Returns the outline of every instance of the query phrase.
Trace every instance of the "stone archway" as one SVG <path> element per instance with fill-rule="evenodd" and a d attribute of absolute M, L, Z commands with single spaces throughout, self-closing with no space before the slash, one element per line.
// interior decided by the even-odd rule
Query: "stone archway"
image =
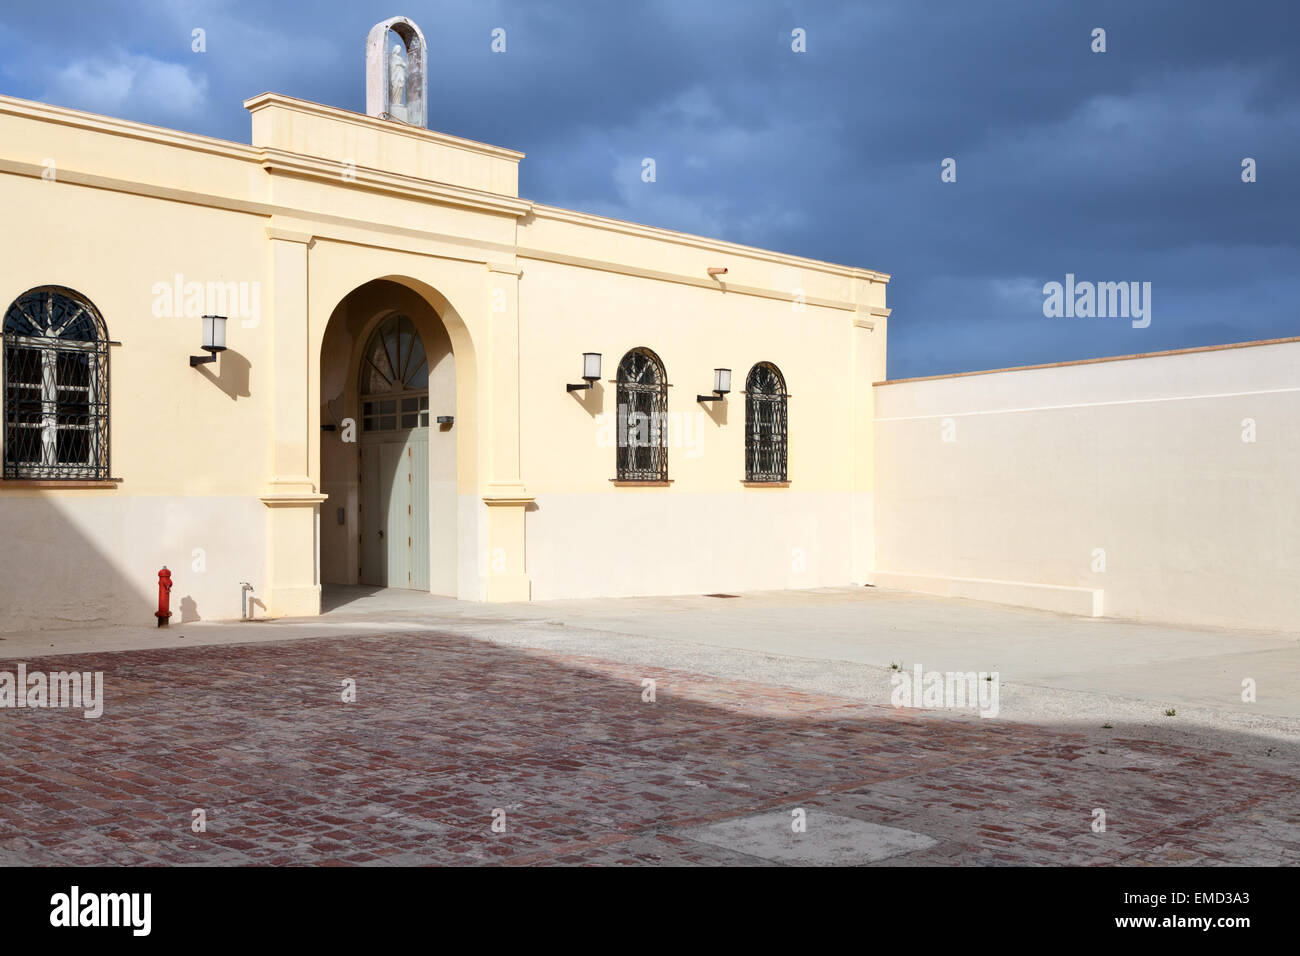
<path fill-rule="evenodd" d="M 462 458 L 466 423 L 461 419 L 466 371 L 473 363 L 456 346 L 451 328 L 428 298 L 400 281 L 381 279 L 365 283 L 348 293 L 336 306 L 323 335 L 320 352 L 320 490 L 329 496 L 321 521 L 321 581 L 327 584 L 365 584 L 416 589 L 447 596 L 467 596 L 464 582 L 475 580 L 462 566 L 463 537 L 472 530 L 462 518 L 461 482 L 468 469 Z"/>
<path fill-rule="evenodd" d="M 275 583 L 286 581 L 288 597 L 314 598 L 314 609 L 297 613 L 319 613 L 320 587 L 291 589 L 303 578 L 319 582 L 322 533 L 338 534 L 338 507 L 344 507 L 343 541 L 360 531 L 345 487 L 322 495 L 322 478 L 346 483 L 351 472 L 332 466 L 322 475 L 323 452 L 342 436 L 322 430 L 332 424 L 329 400 L 355 380 L 364 330 L 348 329 L 346 315 L 358 290 L 385 287 L 389 300 L 371 304 L 360 324 L 373 323 L 383 308 L 399 308 L 426 323 L 420 330 L 428 343 L 438 328 L 444 330 L 454 354 L 456 400 L 450 432 L 456 456 L 456 598 L 474 601 L 527 601 L 531 595 L 525 555 L 525 513 L 532 501 L 520 478 L 518 365 L 516 296 L 509 294 L 505 311 L 495 311 L 497 290 L 512 289 L 518 273 L 512 266 L 447 263 L 433 270 L 424 261 L 409 261 L 414 270 L 392 270 L 399 253 L 315 241 L 304 233 L 280 231 L 272 245 L 286 276 L 276 287 L 276 405 L 274 494 L 263 498 L 272 511 L 270 553 Z M 340 573 L 335 540 L 324 547 L 331 579 L 354 580 L 357 553 L 345 551 Z M 281 298 L 291 307 L 299 301 L 309 303 L 307 328 L 279 324 Z M 357 407 L 346 405 L 335 402 L 334 414 L 357 421 Z M 310 298 L 307 294 L 306 251 L 311 247 Z M 414 275 L 435 274 L 437 285 Z M 308 348 L 299 352 L 304 330 Z M 294 383 L 306 382 L 305 404 L 304 394 Z"/>

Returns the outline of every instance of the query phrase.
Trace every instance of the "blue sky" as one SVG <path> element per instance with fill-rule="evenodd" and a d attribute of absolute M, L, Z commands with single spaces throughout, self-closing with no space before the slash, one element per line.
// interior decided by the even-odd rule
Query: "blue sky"
<path fill-rule="evenodd" d="M 439 130 L 524 151 L 520 194 L 538 201 L 892 273 L 889 374 L 900 377 L 1300 335 L 1300 5 L 1290 0 L 928 1 L 598 0 L 392 0 L 55 2 L 5 6 L 0 15 L 0 92 L 244 142 L 250 134 L 242 99 L 269 90 L 363 112 L 365 35 L 372 24 L 399 12 L 419 22 L 430 44 L 429 126 Z M 1151 282 L 1151 324 L 1139 329 L 1123 318 L 1045 318 L 1043 286 L 1069 273 L 1082 281 Z M 656 159 L 657 181 L 641 182 L 642 158 Z M 957 182 L 941 183 L 941 162 L 955 159 Z M 206 30 L 206 53 L 190 51 L 194 28 Z M 506 53 L 491 52 L 491 32 L 506 30 Z M 1257 182 L 1242 183 L 1241 163 L 1256 160 Z M 1106 29 L 1106 53 L 1090 50 L 1096 27 Z M 806 53 L 790 49 L 795 27 L 806 31 Z"/>

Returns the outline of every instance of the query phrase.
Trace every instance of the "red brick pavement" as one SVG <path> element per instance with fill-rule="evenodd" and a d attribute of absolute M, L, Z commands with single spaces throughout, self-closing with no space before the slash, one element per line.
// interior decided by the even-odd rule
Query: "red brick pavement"
<path fill-rule="evenodd" d="M 1300 860 L 1300 773 L 1264 768 L 1252 759 L 1116 734 L 1102 743 L 1081 731 L 888 708 L 783 688 L 497 645 L 433 633 L 41 658 L 28 669 L 105 672 L 105 713 L 97 721 L 63 710 L 0 710 L 0 864 L 768 864 L 765 860 L 687 839 L 684 827 L 797 806 L 925 833 L 938 843 L 885 864 L 1116 863 L 1285 863 Z M 1107 833 L 1091 833 L 1092 808 L 1107 809 Z M 191 810 L 207 811 L 207 833 L 191 833 Z M 657 679 L 657 702 L 641 701 L 644 677 Z M 357 702 L 340 701 L 345 678 L 357 681 Z M 507 832 L 492 833 L 492 812 L 505 809 Z"/>

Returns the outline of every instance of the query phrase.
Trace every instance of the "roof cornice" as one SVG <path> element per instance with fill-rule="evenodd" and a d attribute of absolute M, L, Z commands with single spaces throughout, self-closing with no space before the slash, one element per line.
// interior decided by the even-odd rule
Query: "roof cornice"
<path fill-rule="evenodd" d="M 343 122 L 384 133 L 465 150 L 498 159 L 519 162 L 526 155 L 522 152 L 479 142 L 392 120 L 388 120 L 270 92 L 266 92 L 244 101 L 243 106 L 251 112 L 269 106 L 276 106 L 309 115 Z"/>
<path fill-rule="evenodd" d="M 364 167 L 350 167 L 348 185 L 406 197 L 421 198 L 447 205 L 518 217 L 527 215 L 533 205 L 528 201 L 498 194 Z M 270 173 L 282 172 L 335 185 L 340 182 L 338 163 L 264 146 L 259 151 L 261 165 Z"/>
<path fill-rule="evenodd" d="M 744 256 L 787 266 L 821 272 L 838 276 L 883 283 L 888 283 L 892 275 L 882 272 L 810 259 L 664 228 L 634 223 L 538 203 L 534 203 L 531 209 L 535 218 L 566 222 L 644 238 L 664 240 L 709 251 Z"/>
<path fill-rule="evenodd" d="M 250 145 L 165 128 L 123 119 L 96 114 L 8 96 L 0 95 L 0 113 L 118 136 L 205 152 L 226 157 L 255 162 L 260 159 L 260 151 Z"/>
<path fill-rule="evenodd" d="M 888 273 L 836 264 L 672 230 L 541 204 L 524 199 L 357 166 L 355 185 L 376 191 L 516 217 L 529 216 L 690 247 L 713 253 L 734 255 L 833 276 L 882 283 L 891 281 Z M 0 94 L 0 113 L 94 132 L 205 153 L 259 165 L 273 173 L 278 171 L 318 181 L 338 182 L 338 165 L 330 161 L 267 147 L 259 147 L 7 96 Z M 244 102 L 250 110 L 273 105 L 313 115 L 334 118 L 387 133 L 463 149 L 486 156 L 518 162 L 524 153 L 272 93 L 265 93 Z M 261 207 L 260 203 L 223 200 L 222 204 Z"/>

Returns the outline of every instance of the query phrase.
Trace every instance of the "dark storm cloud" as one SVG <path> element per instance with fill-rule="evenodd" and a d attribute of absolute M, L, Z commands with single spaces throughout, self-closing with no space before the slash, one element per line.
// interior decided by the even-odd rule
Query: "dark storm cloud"
<path fill-rule="evenodd" d="M 241 100 L 269 89 L 354 110 L 364 109 L 363 44 L 370 25 L 399 11 L 421 23 L 430 43 L 430 126 L 447 132 L 525 150 L 520 193 L 532 199 L 893 273 L 890 374 L 904 376 L 1300 334 L 1297 221 L 1300 199 L 1300 77 L 1294 4 L 1287 2 L 909 2 L 517 2 L 287 3 L 53 3 L 7 8 L 0 18 L 0 88 L 9 93 L 242 141 L 249 135 Z M 1044 319 L 1042 286 L 1069 273 L 1095 281 L 1145 281 L 1153 285 L 1152 324 L 1141 330 L 1120 319 Z M 1239 166 L 1246 155 L 1258 160 L 1259 182 L 1242 184 Z M 1090 52 L 1092 28 L 1107 29 L 1107 53 Z M 940 183 L 940 162 L 957 159 L 957 183 Z M 191 29 L 207 30 L 207 53 L 190 52 Z M 490 33 L 505 28 L 507 53 L 490 52 Z M 793 28 L 807 32 L 807 53 L 790 51 Z M 657 161 L 656 183 L 639 178 L 644 157 Z"/>

